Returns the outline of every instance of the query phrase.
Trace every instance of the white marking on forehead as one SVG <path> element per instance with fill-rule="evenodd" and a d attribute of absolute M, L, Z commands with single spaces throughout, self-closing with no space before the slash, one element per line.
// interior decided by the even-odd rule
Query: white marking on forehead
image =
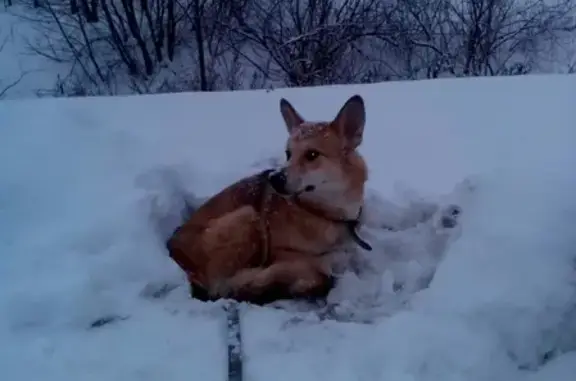
<path fill-rule="evenodd" d="M 297 139 L 303 139 L 311 137 L 320 133 L 327 129 L 328 123 L 324 122 L 303 122 L 294 129 L 292 136 Z"/>

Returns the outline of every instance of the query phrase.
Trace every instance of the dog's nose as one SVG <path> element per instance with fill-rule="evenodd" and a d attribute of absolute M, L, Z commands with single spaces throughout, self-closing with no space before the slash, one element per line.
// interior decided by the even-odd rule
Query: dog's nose
<path fill-rule="evenodd" d="M 268 178 L 269 182 L 276 192 L 283 194 L 287 194 L 286 185 L 287 179 L 285 174 L 284 172 L 280 170 L 281 171 L 276 171 L 270 174 Z"/>

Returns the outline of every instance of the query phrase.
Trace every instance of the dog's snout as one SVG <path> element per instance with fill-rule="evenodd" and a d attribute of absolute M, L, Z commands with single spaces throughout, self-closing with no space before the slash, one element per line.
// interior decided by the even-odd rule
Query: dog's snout
<path fill-rule="evenodd" d="M 286 174 L 281 170 L 273 172 L 269 175 L 268 179 L 271 185 L 278 193 L 285 194 L 287 193 L 286 187 L 287 179 Z"/>

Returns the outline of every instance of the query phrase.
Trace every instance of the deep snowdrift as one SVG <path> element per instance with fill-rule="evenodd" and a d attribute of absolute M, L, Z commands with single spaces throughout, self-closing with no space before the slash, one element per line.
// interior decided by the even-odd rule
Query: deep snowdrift
<path fill-rule="evenodd" d="M 248 379 L 255 380 L 517 380 L 571 380 L 576 371 L 575 353 L 562 354 L 576 348 L 575 227 L 576 217 L 576 127 L 576 76 L 544 76 L 500 79 L 451 80 L 257 92 L 165 95 L 136 97 L 8 102 L 0 103 L 0 311 L 0 369 L 5 378 L 56 380 L 178 380 L 183 379 L 222 380 L 224 376 L 224 322 L 218 303 L 210 305 L 187 299 L 186 288 L 178 268 L 166 257 L 162 239 L 179 221 L 185 198 L 192 203 L 241 176 L 274 163 L 283 151 L 285 135 L 278 108 L 278 99 L 285 95 L 307 119 L 330 119 L 349 96 L 357 92 L 365 98 L 367 110 L 365 141 L 361 149 L 370 165 L 369 224 L 362 233 L 377 249 L 361 258 L 359 276 L 347 273 L 330 299 L 335 305 L 329 320 L 305 306 L 288 305 L 286 310 L 243 306 Z M 439 228 L 441 212 L 456 203 L 463 211 L 456 229 Z M 438 265 L 438 270 L 429 288 L 414 294 Z M 384 224 L 407 228 L 400 232 L 386 232 Z M 397 282 L 404 284 L 403 292 L 392 292 Z"/>

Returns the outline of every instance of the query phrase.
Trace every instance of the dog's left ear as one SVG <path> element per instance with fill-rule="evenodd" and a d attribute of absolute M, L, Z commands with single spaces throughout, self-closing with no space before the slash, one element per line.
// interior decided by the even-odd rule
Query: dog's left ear
<path fill-rule="evenodd" d="M 353 149 L 357 148 L 361 144 L 362 140 L 365 122 L 365 106 L 362 97 L 358 95 L 354 95 L 344 104 L 335 118 L 334 123 L 339 129 L 345 139 L 346 139 L 348 148 Z"/>
<path fill-rule="evenodd" d="M 281 113 L 286 125 L 289 135 L 293 130 L 304 122 L 304 120 L 302 117 L 286 99 L 282 98 L 280 101 L 280 109 Z"/>

